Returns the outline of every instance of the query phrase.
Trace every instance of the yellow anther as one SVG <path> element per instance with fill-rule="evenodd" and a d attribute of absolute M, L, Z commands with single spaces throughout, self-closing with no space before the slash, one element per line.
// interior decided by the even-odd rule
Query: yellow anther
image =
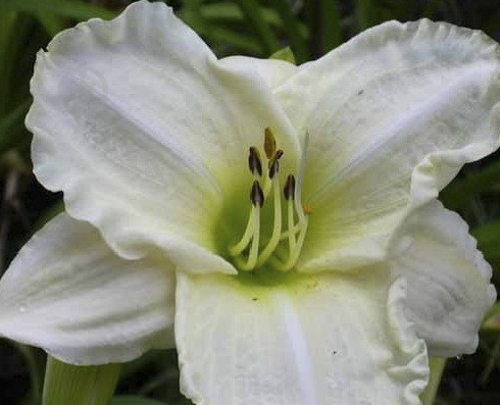
<path fill-rule="evenodd" d="M 276 139 L 272 130 L 270 127 L 266 127 L 265 130 L 264 148 L 266 155 L 267 158 L 270 159 L 273 157 L 276 151 L 277 147 Z"/>

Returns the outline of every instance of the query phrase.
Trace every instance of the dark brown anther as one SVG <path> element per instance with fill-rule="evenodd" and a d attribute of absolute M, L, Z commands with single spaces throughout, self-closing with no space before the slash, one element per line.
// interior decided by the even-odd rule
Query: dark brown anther
<path fill-rule="evenodd" d="M 249 148 L 249 154 L 248 161 L 249 169 L 253 175 L 254 174 L 256 173 L 260 176 L 262 176 L 262 165 L 259 152 L 257 148 L 253 146 Z"/>
<path fill-rule="evenodd" d="M 274 156 L 274 159 L 277 160 L 278 160 L 283 156 L 284 152 L 284 151 L 280 149 L 281 150 L 277 150 Z"/>
<path fill-rule="evenodd" d="M 253 205 L 256 206 L 263 207 L 264 201 L 264 194 L 262 189 L 258 181 L 256 179 L 253 183 L 250 194 L 250 199 Z"/>
<path fill-rule="evenodd" d="M 268 176 L 269 174 L 269 178 L 272 180 L 276 174 L 279 170 L 279 162 L 278 160 L 274 160 L 270 166 Z"/>
<path fill-rule="evenodd" d="M 278 150 L 270 160 L 268 164 L 269 170 L 269 178 L 272 179 L 279 170 L 279 159 L 283 156 L 284 152 L 282 150 Z"/>
<path fill-rule="evenodd" d="M 284 196 L 287 201 L 290 200 L 294 200 L 295 198 L 295 189 L 296 183 L 295 178 L 292 174 L 288 175 L 284 189 Z"/>
<path fill-rule="evenodd" d="M 272 130 L 270 127 L 266 127 L 265 130 L 264 148 L 266 155 L 267 159 L 271 159 L 274 155 L 277 147 L 276 141 Z"/>

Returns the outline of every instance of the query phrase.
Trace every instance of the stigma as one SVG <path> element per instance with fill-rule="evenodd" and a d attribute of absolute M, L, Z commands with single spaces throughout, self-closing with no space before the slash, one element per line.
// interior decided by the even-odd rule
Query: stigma
<path fill-rule="evenodd" d="M 308 213 L 304 210 L 301 200 L 301 192 L 305 166 L 307 143 L 307 134 L 297 178 L 294 174 L 288 174 L 283 189 L 280 178 L 280 162 L 285 154 L 283 150 L 279 148 L 272 128 L 268 127 L 264 130 L 263 156 L 257 146 L 250 146 L 248 160 L 248 169 L 253 178 L 249 193 L 250 209 L 247 224 L 239 241 L 228 249 L 238 270 L 245 271 L 252 271 L 269 265 L 273 268 L 282 271 L 289 271 L 293 269 L 299 257 L 306 234 L 308 222 Z M 265 241 L 262 236 L 261 228 L 268 227 L 272 224 L 262 223 L 262 210 L 264 205 L 273 203 L 273 212 L 272 231 Z"/>

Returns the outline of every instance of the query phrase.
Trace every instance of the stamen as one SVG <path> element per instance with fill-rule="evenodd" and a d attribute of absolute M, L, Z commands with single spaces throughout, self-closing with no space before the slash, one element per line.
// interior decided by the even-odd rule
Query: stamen
<path fill-rule="evenodd" d="M 269 177 L 269 176 L 266 176 L 264 180 L 264 196 L 267 200 L 267 196 L 268 197 L 272 187 L 272 183 L 273 184 Z M 268 174 L 269 175 L 269 171 Z"/>
<path fill-rule="evenodd" d="M 247 263 L 240 267 L 243 270 L 250 270 L 254 269 L 257 263 L 258 256 L 258 252 L 260 237 L 260 210 L 261 206 L 257 205 L 255 207 L 255 213 L 253 217 L 253 235 L 252 242 L 248 259 Z"/>
<path fill-rule="evenodd" d="M 307 159 L 307 153 L 309 141 L 309 136 L 308 132 L 306 132 L 299 170 L 299 172 L 295 192 L 295 206 L 297 213 L 299 217 L 299 222 L 303 227 L 306 219 L 303 209 L 301 197 L 302 191 L 302 187 L 304 179 L 305 167 Z"/>
<path fill-rule="evenodd" d="M 270 239 L 267 245 L 264 249 L 259 256 L 258 261 L 258 265 L 260 265 L 267 261 L 275 249 L 278 244 L 280 240 L 281 229 L 282 223 L 282 214 L 281 205 L 279 176 L 275 175 L 279 172 L 278 156 L 269 170 L 270 171 L 269 176 L 272 180 L 274 191 L 274 222 L 272 234 Z"/>
<path fill-rule="evenodd" d="M 308 219 L 309 218 L 305 217 L 305 221 L 302 227 L 301 227 L 296 246 L 293 250 L 290 250 L 290 255 L 287 261 L 283 265 L 280 261 L 277 264 L 278 269 L 282 271 L 288 271 L 292 269 L 297 261 L 300 254 L 305 237 L 307 229 Z"/>
<path fill-rule="evenodd" d="M 280 237 L 280 240 L 288 239 L 291 251 L 295 245 L 295 235 L 299 232 L 301 228 L 300 223 L 296 225 L 294 223 L 294 216 L 295 202 L 294 204 L 295 197 L 296 181 L 294 175 L 289 175 L 285 184 L 284 191 L 284 196 L 287 201 L 288 211 L 287 227 L 288 227 L 287 231 L 283 232 Z"/>
<path fill-rule="evenodd" d="M 258 181 L 254 181 L 251 191 L 250 195 L 254 210 L 254 214 L 252 219 L 253 224 L 252 225 L 253 230 L 252 241 L 249 255 L 247 263 L 241 266 L 241 270 L 252 270 L 256 266 L 258 257 L 258 253 L 260 238 L 260 210 L 264 203 L 264 197 L 262 189 Z"/>
<path fill-rule="evenodd" d="M 283 271 L 288 271 L 292 269 L 299 257 L 307 230 L 308 220 L 304 211 L 301 200 L 301 190 L 303 182 L 309 137 L 308 133 L 306 133 L 304 146 L 299 171 L 299 175 L 296 183 L 292 177 L 288 176 L 284 191 L 288 204 L 288 231 L 280 236 L 280 240 L 288 236 L 289 244 L 289 256 L 286 262 L 275 261 L 276 267 Z M 299 219 L 298 224 L 293 226 L 293 214 L 292 202 L 294 203 L 294 207 Z M 298 239 L 295 241 L 295 234 L 298 228 L 299 232 Z"/>
<path fill-rule="evenodd" d="M 273 163 L 278 160 L 283 156 L 284 152 L 284 151 L 280 149 L 281 150 L 277 150 L 270 160 L 268 164 L 269 169 Z"/>
<path fill-rule="evenodd" d="M 253 175 L 257 173 L 259 177 L 261 177 L 263 172 L 262 169 L 262 165 L 260 157 L 260 153 L 256 147 L 250 147 L 249 150 L 249 154 L 248 161 L 249 169 Z"/>
<path fill-rule="evenodd" d="M 282 232 L 280 236 L 280 240 L 284 240 L 288 238 L 291 232 L 294 236 L 296 234 L 300 231 L 301 227 L 300 224 L 297 224 L 292 227 L 288 227 L 290 228 L 286 231 Z M 292 209 L 295 208 L 293 202 L 292 203 L 290 199 L 289 203 L 292 207 Z"/>
<path fill-rule="evenodd" d="M 264 148 L 267 160 L 267 171 L 264 175 L 259 150 L 255 147 L 249 147 L 248 166 L 255 179 L 250 190 L 250 200 L 252 204 L 247 224 L 242 238 L 236 245 L 229 247 L 229 253 L 233 256 L 238 269 L 247 271 L 263 265 L 268 261 L 276 266 L 278 270 L 287 271 L 293 269 L 299 257 L 307 230 L 310 209 L 302 205 L 301 196 L 309 137 L 306 133 L 298 177 L 288 175 L 284 189 L 280 188 L 279 172 L 280 168 L 280 160 L 284 153 L 282 149 L 277 149 L 276 139 L 271 128 L 267 127 L 265 131 Z M 264 249 L 260 251 L 260 217 L 263 206 L 272 189 L 273 191 L 274 221 L 271 235 Z M 284 197 L 287 202 L 287 230 L 282 232 L 283 223 L 282 214 L 281 189 L 284 193 Z M 285 246 L 279 243 L 288 238 L 288 258 L 283 257 Z M 263 177 L 262 182 L 258 180 Z"/>
<path fill-rule="evenodd" d="M 274 156 L 277 146 L 277 145 L 274 134 L 271 128 L 266 126 L 265 131 L 264 148 L 266 155 L 267 158 L 270 159 Z"/>
<path fill-rule="evenodd" d="M 255 215 L 255 207 L 256 206 L 252 205 L 247 224 L 243 235 L 239 242 L 236 245 L 229 247 L 229 251 L 232 256 L 236 256 L 240 254 L 247 246 L 250 242 L 252 238 L 253 234 L 253 219 Z"/>
<path fill-rule="evenodd" d="M 264 194 L 262 189 L 258 181 L 256 179 L 253 183 L 250 194 L 250 199 L 252 203 L 255 207 L 262 207 L 264 203 Z"/>
<path fill-rule="evenodd" d="M 296 244 L 294 225 L 294 211 L 295 189 L 295 177 L 292 175 L 288 175 L 286 183 L 284 190 L 285 199 L 287 200 L 288 210 L 287 223 L 288 227 L 288 231 L 289 251 L 291 252 L 295 250 Z M 296 228 L 300 229 L 300 226 Z"/>
<path fill-rule="evenodd" d="M 287 201 L 291 200 L 295 200 L 295 189 L 296 183 L 295 178 L 294 176 L 290 174 L 287 178 L 284 189 L 284 196 Z"/>
<path fill-rule="evenodd" d="M 235 245 L 229 248 L 229 251 L 232 256 L 236 256 L 240 254 L 247 246 L 251 240 L 255 240 L 255 228 L 256 216 L 257 218 L 257 222 L 259 225 L 259 233 L 260 231 L 260 209 L 263 205 L 264 201 L 264 198 L 262 190 L 258 181 L 254 181 L 251 190 L 250 195 L 250 199 L 252 203 L 252 206 L 246 228 L 242 237 L 240 241 Z"/>
<path fill-rule="evenodd" d="M 279 159 L 283 156 L 284 152 L 282 150 L 278 150 L 269 161 L 268 164 L 268 176 L 265 180 L 264 191 L 264 195 L 266 199 L 271 190 L 273 183 L 267 180 L 272 180 L 277 172 L 279 171 Z"/>

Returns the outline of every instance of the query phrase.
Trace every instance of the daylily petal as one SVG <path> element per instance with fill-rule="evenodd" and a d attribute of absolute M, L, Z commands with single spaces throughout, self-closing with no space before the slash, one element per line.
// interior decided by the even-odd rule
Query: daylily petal
<path fill-rule="evenodd" d="M 152 246 L 161 248 L 177 266 L 192 271 L 234 271 L 232 266 L 213 253 L 216 244 L 213 229 L 230 183 L 246 175 L 248 147 L 257 142 L 261 144 L 265 126 L 273 126 L 290 157 L 299 156 L 299 145 L 292 126 L 268 87 L 258 74 L 234 65 L 221 64 L 198 36 L 179 20 L 165 4 L 142 1 L 133 4 L 114 21 L 91 20 L 57 36 L 48 47 L 48 52 L 39 52 L 31 87 L 35 102 L 25 122 L 34 134 L 33 149 L 34 170 L 39 180 L 50 190 L 63 190 L 68 213 L 78 219 L 89 221 L 101 230 L 105 239 L 122 257 L 134 259 L 144 257 Z"/>
<path fill-rule="evenodd" d="M 499 146 L 500 52 L 498 45 L 482 33 L 446 24 L 423 20 L 405 24 L 389 22 L 366 31 L 319 60 L 303 66 L 301 72 L 283 84 L 277 91 L 292 121 L 301 133 L 308 132 L 310 136 L 309 155 L 303 200 L 312 210 L 308 232 L 298 267 L 303 270 L 337 269 L 355 267 L 384 257 L 390 237 L 407 212 L 433 198 L 455 176 L 462 165 L 481 158 L 495 150 Z"/>
<path fill-rule="evenodd" d="M 22 342 L 43 348 L 52 355 L 66 362 L 74 364 L 98 364 L 127 361 L 139 356 L 148 349 L 173 347 L 173 330 L 175 274 L 167 264 L 147 260 L 129 261 L 118 258 L 105 243 L 97 230 L 90 225 L 73 219 L 65 214 L 61 214 L 39 231 L 22 249 L 0 281 L 0 335 Z"/>
<path fill-rule="evenodd" d="M 396 239 L 400 240 L 409 238 L 413 241 L 409 249 L 402 254 L 392 265 L 394 271 L 404 276 L 408 282 L 407 316 L 416 326 L 418 335 L 425 339 L 431 355 L 449 357 L 473 352 L 477 349 L 479 327 L 486 311 L 492 306 L 496 299 L 496 290 L 490 282 L 492 273 L 490 265 L 485 261 L 482 254 L 477 250 L 476 241 L 468 232 L 468 226 L 457 214 L 444 208 L 440 202 L 432 201 L 414 213 L 396 235 Z"/>
<path fill-rule="evenodd" d="M 377 270 L 355 274 L 325 273 L 302 277 L 285 285 L 265 287 L 245 284 L 232 276 L 218 275 L 195 276 L 179 273 L 176 291 L 176 310 L 175 329 L 181 376 L 181 391 L 196 404 L 213 405 L 264 404 L 268 405 L 389 404 L 419 404 L 418 395 L 425 386 L 428 375 L 427 353 L 424 342 L 416 337 L 412 326 L 404 318 L 405 282 L 400 278 L 391 285 L 386 274 Z"/>
<path fill-rule="evenodd" d="M 273 59 L 263 59 L 241 56 L 230 56 L 220 60 L 220 63 L 224 66 L 233 66 L 243 70 L 248 70 L 249 72 L 256 73 L 264 80 L 271 89 L 274 89 L 278 87 L 300 70 L 297 66 L 285 61 Z"/>

